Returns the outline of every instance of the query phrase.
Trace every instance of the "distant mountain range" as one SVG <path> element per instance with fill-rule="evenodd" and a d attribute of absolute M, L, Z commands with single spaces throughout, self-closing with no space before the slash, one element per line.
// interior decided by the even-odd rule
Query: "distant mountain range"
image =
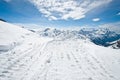
<path fill-rule="evenodd" d="M 94 43 L 98 45 L 107 46 L 105 47 L 112 45 L 109 43 L 120 39 L 120 33 L 118 33 L 115 31 L 111 30 L 108 28 L 82 28 L 78 30 L 74 30 L 70 29 L 69 30 L 65 29 L 48 28 L 45 29 L 35 30 L 36 31 L 32 30 L 31 31 L 35 32 L 41 36 L 51 37 L 57 40 L 61 40 L 73 38 L 74 39 L 88 39 Z"/>

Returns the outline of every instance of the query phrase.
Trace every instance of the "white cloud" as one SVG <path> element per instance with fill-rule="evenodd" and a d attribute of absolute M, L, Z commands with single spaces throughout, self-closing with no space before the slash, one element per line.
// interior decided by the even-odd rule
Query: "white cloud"
<path fill-rule="evenodd" d="M 58 19 L 54 16 L 49 16 L 49 20 L 56 20 Z"/>
<path fill-rule="evenodd" d="M 104 28 L 106 28 L 112 31 L 114 31 L 119 34 L 120 34 L 120 21 L 118 22 L 111 23 L 100 25 L 99 26 L 99 27 Z"/>
<path fill-rule="evenodd" d="M 119 13 L 116 15 L 120 15 L 120 11 Z"/>
<path fill-rule="evenodd" d="M 103 6 L 111 2 L 113 0 L 28 0 L 33 4 L 37 7 L 37 8 L 43 15 L 49 19 L 54 20 L 59 20 L 61 19 L 66 20 L 70 18 L 75 20 L 83 18 L 86 16 L 86 12 L 87 13 L 95 8 L 100 7 L 98 6 Z"/>
<path fill-rule="evenodd" d="M 95 22 L 100 21 L 100 18 L 95 18 L 91 20 Z"/>

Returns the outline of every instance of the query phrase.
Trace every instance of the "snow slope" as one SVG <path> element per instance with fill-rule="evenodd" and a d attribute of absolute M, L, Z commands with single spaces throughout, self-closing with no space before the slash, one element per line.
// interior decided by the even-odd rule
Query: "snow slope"
<path fill-rule="evenodd" d="M 31 33 L 31 32 L 16 26 L 2 21 L 0 21 L 0 51 L 5 51 L 9 50 L 9 49 L 14 47 L 15 45 L 20 44 L 23 42 L 24 38 L 26 38 L 28 34 L 29 36 Z"/>
<path fill-rule="evenodd" d="M 20 45 L 27 40 L 28 41 L 38 39 L 39 36 L 34 33 L 31 32 L 22 28 L 8 23 L 1 21 L 0 22 L 0 51 L 7 51 L 13 48 L 17 45 Z"/>
<path fill-rule="evenodd" d="M 29 35 L 25 35 L 25 38 L 19 40 L 23 40 L 21 44 L 20 45 L 16 45 L 14 48 L 9 50 L 5 52 L 1 51 L 0 56 L 0 80 L 120 80 L 120 54 L 120 50 L 113 49 L 95 45 L 88 40 L 82 39 L 72 39 L 56 40 L 48 38 L 43 37 L 39 37 L 39 36 L 33 33 L 18 27 L 17 26 L 13 28 L 14 25 L 9 24 L 4 22 L 0 22 L 7 28 L 8 27 L 12 28 L 7 31 L 11 31 L 11 35 L 11 40 L 12 41 L 6 43 L 10 43 L 16 41 L 14 36 L 19 37 L 14 34 L 12 34 L 14 31 L 12 31 L 13 29 L 17 29 L 17 34 L 24 35 L 25 33 L 29 33 Z M 8 32 L 4 32 L 4 34 L 0 34 L 0 35 L 4 35 L 9 36 Z M 9 41 L 9 37 L 4 37 L 6 38 L 0 38 L 0 40 L 3 39 L 8 39 L 8 41 Z M 6 30 L 7 29 L 0 29 L 2 31 Z M 19 29 L 21 29 L 21 33 L 20 31 Z"/>

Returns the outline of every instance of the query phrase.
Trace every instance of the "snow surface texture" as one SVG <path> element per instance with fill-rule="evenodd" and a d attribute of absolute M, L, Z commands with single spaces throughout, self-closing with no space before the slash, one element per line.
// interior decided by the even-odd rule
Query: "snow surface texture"
<path fill-rule="evenodd" d="M 43 37 L 39 37 L 38 35 L 24 29 L 4 22 L 0 22 L 0 45 L 5 45 L 5 50 L 7 46 L 8 46 L 14 42 L 19 43 L 20 41 L 20 44 L 15 46 L 11 49 L 9 49 L 6 51 L 2 51 L 3 48 L 1 48 L 0 55 L 0 80 L 120 80 L 120 50 L 118 49 L 113 49 L 95 45 L 93 43 L 86 39 L 71 39 L 56 40 L 49 38 Z M 24 38 L 20 37 L 24 35 Z"/>
<path fill-rule="evenodd" d="M 27 36 L 32 34 L 31 33 L 31 32 L 21 28 L 14 25 L 10 24 L 0 21 L 0 51 L 6 51 L 10 49 L 11 48 L 15 47 L 15 45 L 20 44 L 25 40 L 25 38 L 29 37 Z"/>

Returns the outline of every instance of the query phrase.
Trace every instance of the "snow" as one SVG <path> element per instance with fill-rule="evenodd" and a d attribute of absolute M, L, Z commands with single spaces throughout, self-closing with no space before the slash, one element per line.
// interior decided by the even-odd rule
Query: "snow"
<path fill-rule="evenodd" d="M 34 33 L 31 32 L 25 29 L 15 25 L 12 25 L 12 24 L 1 21 L 0 22 L 0 51 L 6 51 L 10 49 L 15 47 L 16 45 L 20 45 L 21 44 L 27 40 L 27 41 L 31 40 L 35 41 L 33 40 L 35 39 L 38 39 L 39 36 Z M 44 41 L 43 38 L 41 42 Z M 33 37 L 34 39 L 32 39 Z"/>
<path fill-rule="evenodd" d="M 4 50 L 2 49 L 6 50 L 10 50 L 8 49 L 14 46 L 14 45 L 22 42 L 23 40 L 24 37 L 25 39 L 25 34 L 30 34 L 29 33 L 31 32 L 27 31 L 28 32 L 26 33 L 26 30 L 23 29 L 11 24 L 0 21 L 0 50 Z"/>
<path fill-rule="evenodd" d="M 14 46 L 14 48 L 10 49 L 9 50 L 5 52 L 1 51 L 0 54 L 0 80 L 120 80 L 120 53 L 119 55 L 120 51 L 119 49 L 113 49 L 96 45 L 88 40 L 84 39 L 71 39 L 59 40 L 55 40 L 51 38 L 43 37 L 41 37 L 36 34 L 24 29 L 19 27 L 19 26 L 12 25 L 8 23 L 2 22 L 0 22 L 0 45 L 11 44 L 14 42 L 18 43 L 21 42 L 19 45 Z M 23 36 L 24 34 L 24 39 L 21 35 Z"/>

